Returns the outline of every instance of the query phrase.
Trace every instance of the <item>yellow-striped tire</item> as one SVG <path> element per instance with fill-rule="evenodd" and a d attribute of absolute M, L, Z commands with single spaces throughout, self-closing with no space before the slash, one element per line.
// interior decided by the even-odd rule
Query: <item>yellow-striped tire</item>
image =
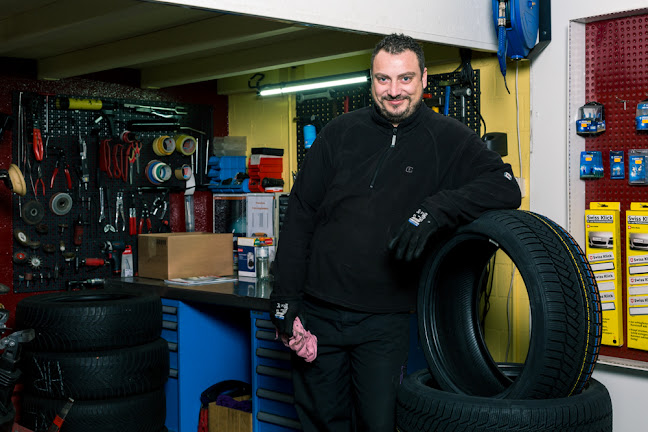
<path fill-rule="evenodd" d="M 545 217 L 531 212 L 512 210 L 489 211 L 471 223 L 463 226 L 437 248 L 429 251 L 420 282 L 418 304 L 419 335 L 430 373 L 441 390 L 474 396 L 513 399 L 535 399 L 567 397 L 581 392 L 591 377 L 599 353 L 602 328 L 601 303 L 593 273 L 582 250 L 571 236 L 557 224 Z M 512 379 L 502 372 L 491 356 L 486 344 L 480 317 L 480 301 L 484 301 L 484 282 L 490 260 L 498 249 L 506 253 L 516 266 L 527 290 L 530 307 L 530 324 L 529 347 L 524 366 L 517 378 Z"/>

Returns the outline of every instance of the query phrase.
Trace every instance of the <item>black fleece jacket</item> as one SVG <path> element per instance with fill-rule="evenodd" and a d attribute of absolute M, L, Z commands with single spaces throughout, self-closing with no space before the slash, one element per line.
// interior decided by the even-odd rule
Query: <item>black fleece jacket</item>
<path fill-rule="evenodd" d="M 404 312 L 415 308 L 420 264 L 397 261 L 387 249 L 388 241 L 403 223 L 423 204 L 442 230 L 447 232 L 473 220 L 488 209 L 511 209 L 520 206 L 521 194 L 509 165 L 503 163 L 499 155 L 489 150 L 474 132 L 456 120 L 436 113 L 421 103 L 415 113 L 396 127 L 383 118 L 374 107 L 367 107 L 337 117 L 322 129 L 308 152 L 290 194 L 288 207 L 278 244 L 273 296 L 300 296 L 304 294 L 351 309 L 368 312 Z"/>

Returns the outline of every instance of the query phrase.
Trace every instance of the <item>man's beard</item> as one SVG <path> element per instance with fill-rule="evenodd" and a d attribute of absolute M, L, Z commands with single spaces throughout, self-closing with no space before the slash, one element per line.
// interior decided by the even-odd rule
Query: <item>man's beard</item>
<path fill-rule="evenodd" d="M 399 124 L 406 119 L 412 115 L 416 110 L 421 102 L 421 100 L 419 99 L 415 101 L 410 97 L 396 98 L 390 98 L 388 97 L 380 98 L 381 103 L 387 100 L 409 100 L 410 102 L 407 108 L 402 112 L 398 114 L 393 113 L 387 110 L 383 104 L 377 102 L 374 96 L 374 101 L 381 115 L 388 121 L 393 124 Z"/>

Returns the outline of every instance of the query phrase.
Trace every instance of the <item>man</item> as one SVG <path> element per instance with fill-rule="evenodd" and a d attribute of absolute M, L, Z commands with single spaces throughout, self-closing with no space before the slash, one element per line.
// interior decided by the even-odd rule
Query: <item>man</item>
<path fill-rule="evenodd" d="M 291 336 L 295 318 L 299 317 L 305 328 L 318 338 L 318 357 L 310 364 L 294 355 L 293 378 L 296 406 L 304 431 L 332 431 L 393 432 L 395 428 L 395 401 L 397 387 L 405 370 L 409 344 L 409 312 L 415 309 L 421 255 L 428 240 L 436 233 L 447 233 L 490 209 L 517 208 L 522 198 L 509 166 L 495 153 L 487 149 L 475 133 L 457 121 L 434 112 L 422 103 L 423 90 L 428 83 L 422 48 L 410 37 L 393 34 L 385 38 L 375 47 L 371 67 L 373 105 L 338 117 L 324 127 L 314 142 L 292 189 L 277 254 L 271 317 L 280 334 Z"/>

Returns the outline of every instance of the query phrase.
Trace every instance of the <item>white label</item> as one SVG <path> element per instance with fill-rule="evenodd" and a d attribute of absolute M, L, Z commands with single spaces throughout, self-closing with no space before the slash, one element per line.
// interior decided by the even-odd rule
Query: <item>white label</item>
<path fill-rule="evenodd" d="M 601 301 L 613 301 L 615 300 L 615 296 L 614 291 L 608 291 L 600 293 L 600 297 Z"/>
<path fill-rule="evenodd" d="M 628 287 L 628 291 L 629 295 L 644 295 L 648 294 L 648 285 L 640 285 L 642 286 Z"/>
<path fill-rule="evenodd" d="M 637 256 L 632 256 L 628 257 L 628 263 L 631 264 L 639 264 L 648 262 L 648 255 L 641 255 Z"/>
<path fill-rule="evenodd" d="M 613 223 L 613 215 L 602 215 L 588 214 L 586 219 L 588 223 Z"/>
<path fill-rule="evenodd" d="M 614 260 L 614 253 L 610 252 L 601 252 L 603 253 L 598 253 L 588 254 L 588 261 L 591 262 L 603 261 L 610 260 Z"/>
<path fill-rule="evenodd" d="M 599 273 L 595 274 L 595 277 L 596 281 L 601 281 L 614 280 L 615 278 L 615 276 L 613 272 L 609 272 L 605 273 Z"/>
<path fill-rule="evenodd" d="M 629 278 L 629 283 L 634 285 L 641 284 L 648 284 L 648 277 L 644 276 L 634 276 Z"/>
<path fill-rule="evenodd" d="M 630 307 L 628 310 L 628 311 L 631 316 L 642 315 L 648 315 L 648 307 Z"/>
<path fill-rule="evenodd" d="M 629 215 L 628 214 L 627 219 L 628 224 L 648 224 L 648 215 Z"/>
<path fill-rule="evenodd" d="M 602 303 L 601 306 L 602 310 L 605 311 L 615 310 L 615 304 L 614 302 L 611 302 L 607 303 Z"/>
<path fill-rule="evenodd" d="M 630 305 L 630 306 L 639 305 L 648 305 L 648 297 L 644 296 L 630 296 L 628 300 Z"/>
<path fill-rule="evenodd" d="M 633 266 L 628 268 L 629 274 L 633 275 L 635 274 L 639 274 L 648 273 L 648 265 L 641 265 L 639 266 Z"/>
<path fill-rule="evenodd" d="M 591 264 L 592 271 L 596 272 L 597 271 L 614 270 L 614 263 L 610 262 L 607 262 L 603 263 Z"/>
<path fill-rule="evenodd" d="M 614 282 L 600 282 L 602 283 L 597 283 L 597 284 L 599 291 L 612 291 L 615 289 L 615 285 Z"/>

